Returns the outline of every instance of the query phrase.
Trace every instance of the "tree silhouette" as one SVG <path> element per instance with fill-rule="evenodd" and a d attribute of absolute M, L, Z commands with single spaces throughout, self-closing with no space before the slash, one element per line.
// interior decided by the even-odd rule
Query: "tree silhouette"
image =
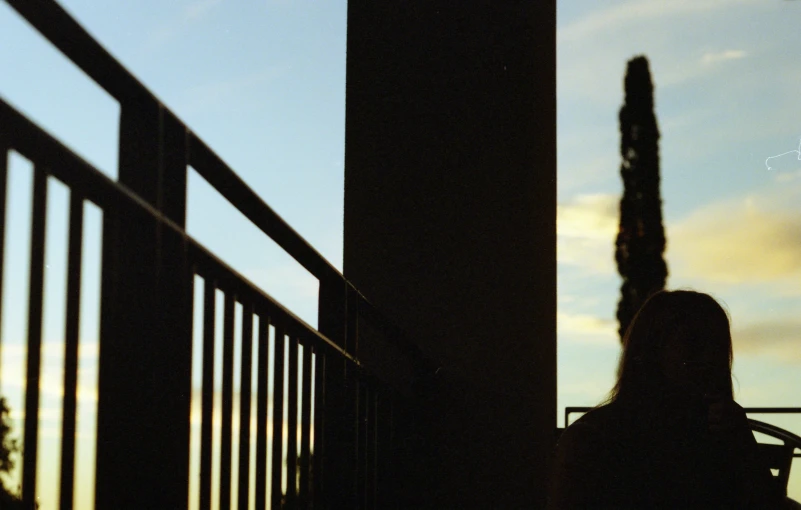
<path fill-rule="evenodd" d="M 18 441 L 10 436 L 11 432 L 10 411 L 5 399 L 0 396 L 0 474 L 3 477 L 9 476 L 15 465 L 14 457 L 20 450 Z M 5 478 L 0 478 L 0 509 L 11 509 L 22 508 L 22 504 L 19 496 L 5 486 Z"/>
<path fill-rule="evenodd" d="M 621 341 L 633 317 L 647 298 L 653 293 L 664 288 L 667 276 L 667 267 L 663 257 L 666 242 L 662 223 L 658 142 L 660 136 L 654 112 L 653 90 L 648 61 L 645 56 L 637 56 L 628 62 L 625 80 L 625 99 L 619 115 L 621 138 L 620 148 L 622 159 L 620 171 L 624 186 L 624 190 L 620 205 L 620 224 L 616 244 L 616 259 L 618 270 L 623 280 L 617 314 Z"/>

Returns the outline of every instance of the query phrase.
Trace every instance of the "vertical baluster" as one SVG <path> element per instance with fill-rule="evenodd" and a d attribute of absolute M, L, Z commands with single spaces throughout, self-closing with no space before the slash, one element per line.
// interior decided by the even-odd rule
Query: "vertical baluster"
<path fill-rule="evenodd" d="M 314 351 L 314 400 L 312 404 L 314 408 L 314 438 L 311 468 L 311 476 L 312 482 L 310 498 L 311 508 L 322 508 L 323 503 L 325 474 L 323 470 L 326 447 L 325 443 L 326 411 L 325 407 L 326 393 L 326 385 L 325 387 L 327 365 L 323 347 L 315 344 Z"/>
<path fill-rule="evenodd" d="M 211 510 L 212 467 L 213 405 L 214 383 L 214 360 L 215 302 L 215 284 L 207 278 L 204 281 L 204 297 L 202 377 L 201 419 L 200 488 L 199 506 L 200 510 Z"/>
<path fill-rule="evenodd" d="M 323 465 L 321 474 L 323 480 L 321 500 L 326 507 L 337 508 L 354 508 L 356 504 L 355 492 L 356 488 L 355 455 L 357 450 L 356 435 L 357 416 L 355 407 L 357 403 L 356 383 L 352 368 L 346 366 L 348 362 L 337 353 L 325 355 L 325 393 L 323 405 L 325 416 L 324 427 L 321 432 L 324 436 Z"/>
<path fill-rule="evenodd" d="M 347 477 L 345 485 L 348 489 L 348 500 L 350 505 L 359 508 L 363 508 L 365 497 L 365 464 L 364 460 L 365 448 L 365 424 L 364 420 L 366 408 L 366 387 L 364 383 L 364 375 L 360 369 L 345 364 L 345 381 L 344 379 L 346 419 L 344 423 L 343 438 L 343 447 L 348 464 L 345 471 Z M 347 288 L 346 315 L 346 352 L 358 357 L 360 353 L 360 336 L 359 325 L 361 300 L 357 291 L 349 282 Z"/>
<path fill-rule="evenodd" d="M 313 378 L 312 369 L 312 346 L 310 341 L 306 340 L 303 350 L 302 369 L 302 387 L 301 422 L 301 450 L 300 457 L 302 461 L 299 466 L 300 472 L 300 482 L 299 507 L 305 509 L 310 507 L 309 498 L 310 489 L 309 484 L 309 477 L 311 466 L 311 450 L 310 445 L 312 393 L 312 382 Z"/>
<path fill-rule="evenodd" d="M 272 460 L 272 483 L 271 506 L 272 510 L 279 510 L 281 506 L 282 493 L 283 453 L 283 427 L 284 385 L 284 360 L 285 330 L 283 325 L 275 327 L 274 356 L 273 406 L 273 437 Z"/>
<path fill-rule="evenodd" d="M 47 175 L 42 167 L 36 166 L 34 170 L 33 201 L 30 266 L 26 381 L 24 435 L 23 445 L 24 451 L 22 470 L 22 492 L 23 504 L 30 508 L 34 508 L 36 483 L 36 467 L 38 440 L 39 383 L 41 366 L 41 338 L 42 328 L 45 238 L 47 189 Z"/>
<path fill-rule="evenodd" d="M 298 338 L 291 334 L 288 338 L 288 383 L 287 394 L 288 404 L 287 429 L 288 433 L 287 442 L 287 475 L 286 508 L 294 510 L 297 504 L 297 439 L 298 389 Z"/>
<path fill-rule="evenodd" d="M 269 331 L 270 319 L 265 315 L 261 315 L 259 320 L 257 382 L 257 423 L 256 446 L 256 477 L 255 510 L 266 510 L 267 442 L 267 419 L 269 398 L 268 393 L 268 370 L 270 353 L 269 348 Z"/>
<path fill-rule="evenodd" d="M 252 305 L 244 304 L 242 312 L 241 378 L 240 403 L 239 457 L 238 506 L 239 510 L 248 510 L 249 495 L 250 463 L 250 433 L 251 399 L 252 362 L 253 318 Z"/>
<path fill-rule="evenodd" d="M 233 386 L 234 344 L 234 298 L 230 293 L 226 293 L 224 303 L 223 344 L 222 385 L 222 409 L 220 469 L 220 499 L 219 506 L 220 510 L 229 510 L 231 505 L 231 491 L 232 443 Z"/>
<path fill-rule="evenodd" d="M 381 425 L 381 421 L 379 404 L 385 388 L 375 390 L 372 401 L 373 407 L 373 413 L 371 417 L 372 427 L 372 447 L 373 451 L 372 458 L 372 475 L 371 479 L 373 484 L 371 496 L 372 500 L 371 507 L 375 509 L 380 508 L 378 502 L 380 460 L 379 457 L 379 428 Z"/>
<path fill-rule="evenodd" d="M 365 435 L 365 458 L 366 462 L 365 471 L 365 508 L 370 509 L 375 509 L 376 505 L 377 461 L 376 457 L 377 449 L 377 436 L 376 432 L 377 428 L 377 403 L 378 393 L 376 385 L 377 381 L 371 380 L 371 385 L 366 388 L 366 415 L 364 423 L 366 428 Z"/>
<path fill-rule="evenodd" d="M 74 483 L 76 415 L 79 329 L 83 224 L 83 213 L 84 207 L 83 198 L 72 189 L 70 197 L 66 312 L 65 337 L 65 359 L 63 393 L 62 441 L 60 491 L 60 510 L 73 510 Z"/>
<path fill-rule="evenodd" d="M 367 429 L 367 419 L 369 411 L 369 395 L 367 385 L 363 375 L 355 383 L 356 402 L 355 407 L 354 426 L 356 427 L 355 458 L 357 508 L 365 509 L 367 486 L 366 482 L 368 474 L 366 471 L 368 465 L 367 444 L 368 440 Z"/>
<path fill-rule="evenodd" d="M 379 393 L 377 400 L 376 427 L 376 450 L 377 462 L 376 471 L 377 497 L 376 508 L 390 508 L 391 503 L 394 499 L 391 493 L 391 485 L 393 478 L 392 471 L 392 458 L 394 454 L 392 432 L 392 403 L 389 390 Z"/>

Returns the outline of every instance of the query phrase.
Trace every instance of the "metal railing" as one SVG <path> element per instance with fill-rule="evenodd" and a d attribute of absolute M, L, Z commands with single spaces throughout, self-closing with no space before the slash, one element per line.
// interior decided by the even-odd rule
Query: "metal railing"
<path fill-rule="evenodd" d="M 33 163 L 34 177 L 31 238 L 22 497 L 24 505 L 31 508 L 36 496 L 39 390 L 42 335 L 44 246 L 48 178 L 64 182 L 70 193 L 64 391 L 61 450 L 60 509 L 73 509 L 77 362 L 84 201 L 95 203 L 103 213 L 95 498 L 96 508 L 188 508 L 193 306 L 196 276 L 203 281 L 203 323 L 199 508 L 212 507 L 212 409 L 214 389 L 216 292 L 224 294 L 222 334 L 222 428 L 219 473 L 220 508 L 248 508 L 250 491 L 251 375 L 256 364 L 255 455 L 255 508 L 390 508 L 399 482 L 394 473 L 394 453 L 403 435 L 403 419 L 411 386 L 438 369 L 422 352 L 237 176 L 217 155 L 106 51 L 53 0 L 4 0 L 55 46 L 120 103 L 119 182 L 112 181 L 0 99 L 0 226 L 4 226 L 8 154 L 13 150 Z M 187 173 L 190 166 L 319 281 L 319 326 L 312 328 L 188 236 L 185 230 Z M 242 306 L 240 430 L 232 429 L 234 326 L 234 304 Z M 232 481 L 232 437 L 239 438 L 239 477 Z M 272 459 L 267 458 L 268 422 L 272 424 Z M 272 397 L 268 392 L 268 364 L 274 364 Z M 289 481 L 301 479 L 282 493 L 281 475 Z M 388 361 L 401 368 L 392 375 L 383 370 Z M 231 502 L 231 484 L 237 484 L 238 502 Z M 266 494 L 267 471 L 272 476 L 272 494 Z M 277 410 L 288 407 L 286 428 Z M 269 329 L 274 331 L 273 352 L 268 352 Z M 256 352 L 250 347 L 258 318 Z M 295 432 L 300 429 L 300 456 Z M 372 341 L 380 335 L 382 348 Z M 299 360 L 303 379 L 298 383 Z M 0 269 L 3 248 L 0 234 Z"/>
<path fill-rule="evenodd" d="M 744 407 L 745 414 L 801 414 L 801 407 Z M 574 413 L 585 413 L 593 410 L 595 407 L 565 407 L 565 427 L 568 426 L 570 415 Z M 795 457 L 801 457 L 801 454 L 796 454 Z M 748 420 L 754 422 L 757 420 Z"/>
<path fill-rule="evenodd" d="M 797 407 L 748 407 L 743 409 L 747 414 L 801 414 L 801 408 Z M 569 415 L 575 413 L 586 413 L 596 408 L 592 407 L 585 407 L 566 407 L 564 416 L 565 420 L 565 427 L 567 427 L 569 423 Z"/>

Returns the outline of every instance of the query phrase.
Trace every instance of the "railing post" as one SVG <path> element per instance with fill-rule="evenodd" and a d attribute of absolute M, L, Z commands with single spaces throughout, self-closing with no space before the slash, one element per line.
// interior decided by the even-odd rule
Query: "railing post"
<path fill-rule="evenodd" d="M 315 495 L 314 508 L 334 509 L 339 508 L 354 508 L 356 503 L 356 460 L 355 456 L 357 423 L 355 392 L 357 388 L 354 375 L 344 359 L 339 356 L 325 356 L 323 374 L 325 392 L 322 399 L 324 417 L 323 428 L 323 444 L 319 462 L 321 479 L 317 483 L 320 492 Z M 320 281 L 318 330 L 348 352 L 352 352 L 348 342 L 348 306 L 354 304 L 348 302 L 349 291 L 346 281 L 341 278 Z"/>
<path fill-rule="evenodd" d="M 189 425 L 193 275 L 186 258 L 186 244 L 182 235 L 167 228 L 139 208 L 119 206 L 104 210 L 101 324 L 99 363 L 96 480 L 96 509 L 158 508 L 185 509 L 187 505 L 189 442 Z M 183 228 L 185 221 L 186 187 L 186 129 L 153 100 L 142 98 L 122 103 L 119 157 L 119 181 Z"/>

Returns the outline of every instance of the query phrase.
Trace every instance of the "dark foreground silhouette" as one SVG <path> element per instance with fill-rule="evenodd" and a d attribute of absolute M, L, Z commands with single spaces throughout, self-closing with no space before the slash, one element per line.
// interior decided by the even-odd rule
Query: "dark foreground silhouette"
<path fill-rule="evenodd" d="M 605 403 L 586 414 L 563 432 L 558 442 L 547 509 L 606 508 L 711 508 L 756 509 L 796 508 L 795 503 L 785 497 L 784 488 L 776 483 L 768 467 L 761 463 L 756 442 L 743 410 L 732 398 L 731 371 L 733 356 L 728 316 L 718 303 L 708 295 L 690 291 L 660 291 L 647 300 L 626 332 L 615 385 Z"/>

